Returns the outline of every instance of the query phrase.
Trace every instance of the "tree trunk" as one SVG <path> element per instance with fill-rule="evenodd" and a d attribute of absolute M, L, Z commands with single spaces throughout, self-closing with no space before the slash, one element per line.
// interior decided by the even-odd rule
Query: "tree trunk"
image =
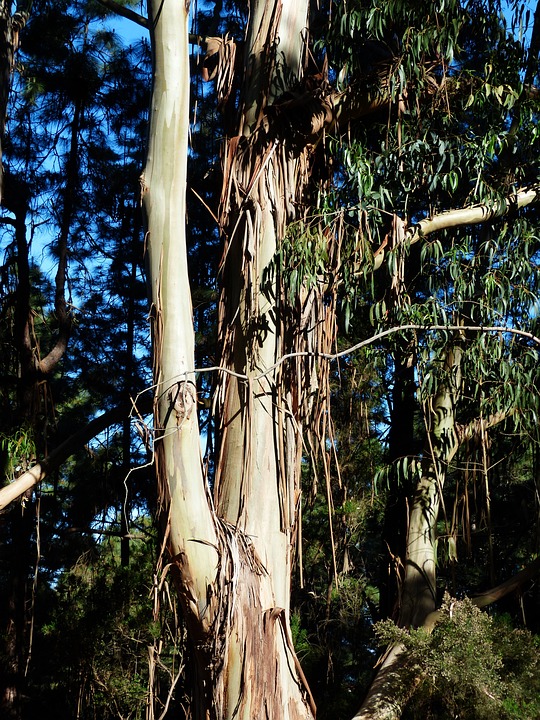
<path fill-rule="evenodd" d="M 224 356 L 231 369 L 251 378 L 245 382 L 225 376 L 222 423 L 224 430 L 214 507 L 202 469 L 197 418 L 194 364 L 194 338 L 185 241 L 185 199 L 189 101 L 187 9 L 183 3 L 163 3 L 152 2 L 154 78 L 148 158 L 143 178 L 143 202 L 147 220 L 147 249 L 151 290 L 155 388 L 155 460 L 169 550 L 177 570 L 176 579 L 197 663 L 198 686 L 194 712 L 196 718 L 312 718 L 312 702 L 292 646 L 288 616 L 292 525 L 297 497 L 288 493 L 277 441 L 280 419 L 275 408 L 277 389 L 271 377 L 259 381 L 255 376 L 274 361 L 279 344 L 270 300 L 260 290 L 262 273 L 275 252 L 277 233 L 284 227 L 285 217 L 278 218 L 276 208 L 285 205 L 282 191 L 269 202 L 268 194 L 282 175 L 268 154 L 282 155 L 271 142 L 262 142 L 262 131 L 256 129 L 262 113 L 260 87 L 268 78 L 273 46 L 269 39 L 278 37 L 279 17 L 288 22 L 281 29 L 283 38 L 295 37 L 286 47 L 281 40 L 282 58 L 294 57 L 306 22 L 306 7 L 301 21 L 293 18 L 297 10 L 255 4 L 251 9 L 245 70 L 250 79 L 245 81 L 242 137 L 230 142 L 231 166 L 244 198 L 232 197 L 233 212 L 226 224 L 228 240 L 223 308 L 224 323 L 236 316 L 231 336 L 221 331 L 228 343 Z M 247 234 L 250 223 L 258 229 L 255 235 Z M 268 151 L 262 164 L 259 150 Z"/>
<path fill-rule="evenodd" d="M 409 519 L 405 571 L 401 597 L 399 624 L 403 627 L 423 627 L 436 609 L 436 571 L 437 559 L 436 526 L 447 467 L 458 449 L 458 435 L 456 426 L 455 409 L 461 385 L 461 350 L 457 344 L 446 352 L 446 377 L 442 379 L 439 391 L 430 404 L 430 413 L 427 419 L 426 436 L 422 465 L 422 475 L 417 486 Z M 415 688 L 418 678 L 408 662 L 406 650 L 402 645 L 396 645 L 388 650 L 359 712 L 354 716 L 354 720 L 398 720 Z"/>
<path fill-rule="evenodd" d="M 446 376 L 439 391 L 431 403 L 422 464 L 422 476 L 417 486 L 410 517 L 407 542 L 407 555 L 400 616 L 400 626 L 421 627 L 436 607 L 436 569 L 437 561 L 436 526 L 447 467 L 458 449 L 458 435 L 456 426 L 455 409 L 461 383 L 461 349 L 457 345 L 447 351 L 445 372 Z"/>
<path fill-rule="evenodd" d="M 263 120 L 266 109 L 278 95 L 286 91 L 290 82 L 301 77 L 303 48 L 302 35 L 307 23 L 307 3 L 259 2 L 252 3 L 244 66 L 244 81 L 238 135 L 230 139 L 225 150 L 222 220 L 226 241 L 222 266 L 224 279 L 220 307 L 220 325 L 223 354 L 222 364 L 246 376 L 247 380 L 229 376 L 223 378 L 220 413 L 222 435 L 216 485 L 216 504 L 219 513 L 250 536 L 273 581 L 276 603 L 288 610 L 292 543 L 299 492 L 298 429 L 285 402 L 293 390 L 282 390 L 283 371 L 278 369 L 265 373 L 288 348 L 282 325 L 283 315 L 276 272 L 269 269 L 288 224 L 298 218 L 302 196 L 304 154 L 293 154 L 282 142 L 272 138 Z M 299 405 L 298 393 L 289 401 Z"/>
<path fill-rule="evenodd" d="M 405 565 L 408 511 L 408 499 L 412 493 L 412 487 L 407 478 L 393 477 L 392 491 L 386 500 L 383 531 L 383 539 L 389 551 L 380 558 L 380 582 L 379 617 L 398 619 L 402 570 Z M 404 354 L 407 359 L 403 363 L 398 352 L 393 356 L 394 368 L 390 423 L 388 459 L 390 463 L 395 463 L 414 452 L 414 421 L 417 404 L 415 399 L 416 385 L 414 375 L 414 364 L 410 348 L 404 348 Z"/>
<path fill-rule="evenodd" d="M 5 128 L 7 115 L 7 109 L 14 58 L 19 42 L 19 33 L 28 20 L 33 0 L 23 0 L 17 3 L 16 12 L 12 14 L 13 1 L 0 0 L 0 119 L 0 202 L 2 202 L 4 189 L 4 175 L 2 161 Z"/>

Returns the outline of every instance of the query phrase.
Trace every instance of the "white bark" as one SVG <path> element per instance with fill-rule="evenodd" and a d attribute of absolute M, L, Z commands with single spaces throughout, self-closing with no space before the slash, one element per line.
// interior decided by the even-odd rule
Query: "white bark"
<path fill-rule="evenodd" d="M 425 237 L 437 231 L 467 225 L 481 224 L 505 215 L 511 211 L 519 209 L 538 203 L 540 199 L 540 186 L 536 185 L 519 189 L 514 193 L 501 200 L 490 203 L 481 203 L 467 207 L 454 209 L 425 218 L 414 224 L 406 231 L 403 243 L 414 244 L 420 241 Z M 374 254 L 374 269 L 379 269 L 384 259 L 386 242 Z"/>
<path fill-rule="evenodd" d="M 455 409 L 461 383 L 461 350 L 457 344 L 448 350 L 445 364 L 446 376 L 438 392 L 429 405 L 429 416 L 426 420 L 426 440 L 422 465 L 422 476 L 417 487 L 409 521 L 400 622 L 402 626 L 420 627 L 436 607 L 436 571 L 437 561 L 436 526 L 447 467 L 457 451 L 458 441 L 456 426 Z"/>
<path fill-rule="evenodd" d="M 480 224 L 494 218 L 503 216 L 514 209 L 519 209 L 538 202 L 540 198 L 540 187 L 536 185 L 531 187 L 519 189 L 513 194 L 502 200 L 496 201 L 490 204 L 486 203 L 481 203 L 468 207 L 455 209 L 423 219 L 413 226 L 406 235 L 406 239 L 412 244 L 427 235 L 439 230 L 471 224 Z"/>
<path fill-rule="evenodd" d="M 41 463 L 37 463 L 14 481 L 0 489 L 0 511 L 7 507 L 10 503 L 40 482 L 46 477 L 47 473 L 46 468 L 43 467 Z"/>
<path fill-rule="evenodd" d="M 208 503 L 201 461 L 194 374 L 194 335 L 187 262 L 185 231 L 185 206 L 189 105 L 188 10 L 183 2 L 153 2 L 152 7 L 155 20 L 153 35 L 154 71 L 148 154 L 142 181 L 143 203 L 147 219 L 146 239 L 152 307 L 151 311 L 154 351 L 155 409 L 155 454 L 162 501 L 170 504 L 170 551 L 181 563 L 186 602 L 197 621 L 207 623 L 207 589 L 215 580 L 218 560 L 216 531 Z"/>
<path fill-rule="evenodd" d="M 403 645 L 399 644 L 388 649 L 387 653 L 380 666 L 366 698 L 359 711 L 353 716 L 352 720 L 399 720 L 414 687 L 412 683 L 404 683 L 403 669 L 407 659 L 406 649 Z"/>

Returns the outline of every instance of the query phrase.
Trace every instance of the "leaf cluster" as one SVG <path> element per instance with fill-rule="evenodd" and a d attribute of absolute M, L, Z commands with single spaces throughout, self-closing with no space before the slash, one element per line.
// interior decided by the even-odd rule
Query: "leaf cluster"
<path fill-rule="evenodd" d="M 538 658 L 538 638 L 527 631 L 513 628 L 504 618 L 492 617 L 476 608 L 469 599 L 455 600 L 446 594 L 440 610 L 440 619 L 431 634 L 422 629 L 406 631 L 387 621 L 377 624 L 375 629 L 381 643 L 401 643 L 407 649 L 409 666 L 421 681 L 403 717 L 409 718 L 467 718 L 474 719 L 499 717 L 505 720 L 536 717 L 539 711 Z"/>

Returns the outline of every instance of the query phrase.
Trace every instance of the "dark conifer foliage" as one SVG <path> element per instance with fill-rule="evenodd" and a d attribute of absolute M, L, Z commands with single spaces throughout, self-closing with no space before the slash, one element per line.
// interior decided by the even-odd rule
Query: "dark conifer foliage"
<path fill-rule="evenodd" d="M 102 24 L 103 13 L 96 4 L 36 2 L 23 36 L 13 76 L 9 118 L 4 145 L 5 189 L 2 234 L 2 425 L 0 429 L 3 449 L 9 457 L 11 480 L 53 449 L 96 415 L 133 398 L 148 384 L 147 365 L 148 344 L 146 291 L 143 276 L 143 237 L 138 180 L 144 155 L 148 101 L 149 46 L 142 41 L 125 48 L 116 32 Z M 2 514 L 2 578 L 3 693 L 4 711 L 14 717 L 33 716 L 25 707 L 31 687 L 32 644 L 43 628 L 35 627 L 33 578 L 36 572 L 39 583 L 51 583 L 100 542 L 100 531 L 128 534 L 128 518 L 152 507 L 151 472 L 134 472 L 123 485 L 131 468 L 146 460 L 146 450 L 129 422 L 112 428 L 45 483 L 36 497 L 30 493 L 23 504 L 17 503 Z M 40 592 L 46 599 L 40 613 L 53 611 L 55 594 Z M 73 702 L 66 717 L 74 715 Z"/>

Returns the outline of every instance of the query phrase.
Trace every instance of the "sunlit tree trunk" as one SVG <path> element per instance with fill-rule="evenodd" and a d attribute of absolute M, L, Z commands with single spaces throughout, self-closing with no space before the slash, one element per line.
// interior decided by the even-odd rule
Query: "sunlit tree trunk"
<path fill-rule="evenodd" d="M 221 410 L 224 438 L 222 442 L 215 501 L 211 499 L 202 468 L 197 420 L 194 366 L 194 339 L 185 243 L 185 195 L 189 100 L 187 9 L 183 3 L 166 3 L 152 2 L 154 79 L 148 159 L 143 178 L 143 201 L 147 219 L 147 249 L 151 289 L 155 387 L 155 459 L 169 550 L 177 570 L 176 578 L 197 663 L 198 687 L 194 713 L 198 718 L 311 718 L 312 702 L 293 649 L 288 616 L 292 534 L 298 491 L 296 471 L 287 480 L 284 473 L 286 458 L 299 459 L 280 408 L 275 373 L 259 381 L 256 376 L 273 363 L 280 348 L 271 290 L 265 294 L 261 288 L 262 273 L 274 254 L 278 238 L 293 213 L 294 192 L 284 174 L 296 167 L 281 147 L 266 137 L 260 125 L 265 102 L 279 91 L 278 84 L 287 72 L 300 74 L 306 5 L 252 5 L 245 66 L 246 77 L 239 137 L 229 142 L 223 213 L 226 242 L 222 312 L 222 337 L 226 343 L 223 362 L 249 380 L 239 382 L 224 373 Z M 277 57 L 273 57 L 276 38 L 280 38 Z"/>
<path fill-rule="evenodd" d="M 422 474 L 416 489 L 409 520 L 405 574 L 402 593 L 400 624 L 405 627 L 420 627 L 436 608 L 436 572 L 437 560 L 436 527 L 447 468 L 458 448 L 458 435 L 456 425 L 455 408 L 461 382 L 461 349 L 457 346 L 447 351 L 446 377 L 441 388 L 430 404 L 427 420 L 426 437 L 422 463 Z"/>
<path fill-rule="evenodd" d="M 274 137 L 265 120 L 267 107 L 301 77 L 307 17 L 307 3 L 287 0 L 284 4 L 260 1 L 252 4 L 244 64 L 244 81 L 237 137 L 230 138 L 224 151 L 224 187 L 222 199 L 222 219 L 225 238 L 220 324 L 224 364 L 247 377 L 247 381 L 227 376 L 223 378 L 220 414 L 222 437 L 216 496 L 217 508 L 227 520 L 244 531 L 251 537 L 261 559 L 272 578 L 276 604 L 288 610 L 290 578 L 291 546 L 299 494 L 298 429 L 292 407 L 287 407 L 287 398 L 299 402 L 293 388 L 282 389 L 283 369 L 268 371 L 287 349 L 276 273 L 271 271 L 264 279 L 288 225 L 300 216 L 305 169 L 305 150 L 294 154 L 280 138 Z"/>

